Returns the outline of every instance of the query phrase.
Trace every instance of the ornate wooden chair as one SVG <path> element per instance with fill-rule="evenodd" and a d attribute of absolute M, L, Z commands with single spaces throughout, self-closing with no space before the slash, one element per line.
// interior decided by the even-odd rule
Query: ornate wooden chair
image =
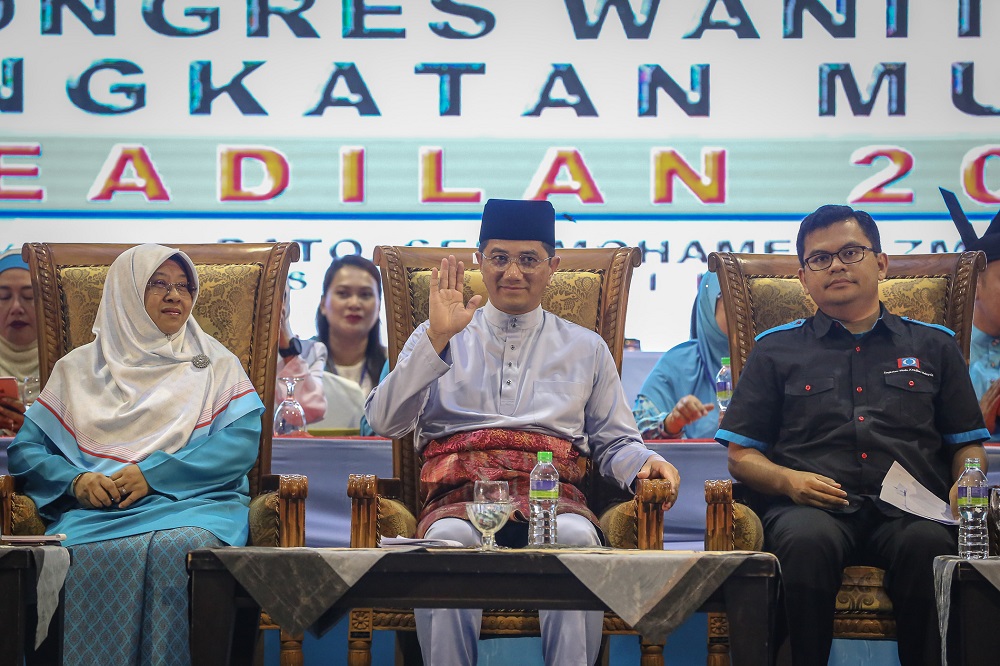
<path fill-rule="evenodd" d="M 641 262 L 638 250 L 632 248 L 559 250 L 561 262 L 541 305 L 547 310 L 602 334 L 621 373 L 628 289 L 633 268 Z M 472 265 L 473 248 L 424 248 L 381 246 L 375 249 L 374 260 L 382 271 L 388 327 L 389 359 L 393 365 L 411 332 L 428 317 L 428 296 L 431 267 L 439 266 L 442 257 L 453 253 L 473 269 L 465 272 L 465 300 L 476 294 L 487 295 L 480 271 Z M 393 442 L 394 479 L 381 479 L 368 475 L 350 475 L 348 492 L 352 499 L 351 547 L 376 547 L 381 536 L 413 536 L 416 526 L 415 516 L 419 512 L 418 491 L 420 462 L 410 435 Z M 597 474 L 589 474 L 587 495 L 612 546 L 625 548 L 662 549 L 664 500 L 675 500 L 677 490 L 662 480 L 640 480 L 635 498 L 612 496 L 608 484 L 598 483 Z M 369 666 L 373 630 L 396 630 L 397 634 L 397 662 L 421 663 L 412 611 L 377 609 L 358 609 L 351 613 L 348 662 L 350 666 Z M 539 635 L 538 612 L 515 609 L 484 612 L 481 636 Z M 628 625 L 609 612 L 604 619 L 604 634 L 634 633 Z M 663 664 L 662 645 L 643 644 L 642 665 Z M 605 642 L 602 659 L 607 659 Z"/>
<path fill-rule="evenodd" d="M 816 305 L 804 292 L 797 277 L 799 263 L 796 255 L 710 253 L 709 269 L 718 274 L 727 318 L 734 385 L 754 344 L 754 336 L 768 329 L 815 313 Z M 950 327 L 968 362 L 976 279 L 986 264 L 983 252 L 890 256 L 887 278 L 879 284 L 880 298 L 892 313 Z M 842 586 L 836 601 L 833 637 L 875 640 L 895 640 L 895 624 L 891 602 L 883 586 L 884 571 L 877 567 L 845 567 Z M 760 549 L 764 543 L 760 519 L 742 501 L 750 499 L 748 490 L 728 480 L 706 480 L 705 485 L 707 512 L 705 550 Z M 728 665 L 728 627 L 723 614 L 709 617 L 709 666 Z"/>
<path fill-rule="evenodd" d="M 201 289 L 193 315 L 205 331 L 216 338 L 240 359 L 265 406 L 258 459 L 249 475 L 252 498 L 250 516 L 250 545 L 291 547 L 304 545 L 304 517 L 307 480 L 303 475 L 270 475 L 273 406 L 281 300 L 290 263 L 300 257 L 297 243 L 277 243 L 273 244 L 215 244 L 174 246 L 185 251 L 197 267 Z M 130 245 L 33 243 L 24 245 L 23 254 L 31 269 L 36 298 L 41 384 L 45 384 L 56 361 L 71 350 L 95 339 L 92 330 L 109 264 Z M 30 498 L 18 493 L 13 477 L 0 476 L 3 533 L 40 534 L 45 529 Z M 302 665 L 301 637 L 282 633 L 282 666 Z M 266 616 L 262 617 L 262 629 L 279 629 Z"/>

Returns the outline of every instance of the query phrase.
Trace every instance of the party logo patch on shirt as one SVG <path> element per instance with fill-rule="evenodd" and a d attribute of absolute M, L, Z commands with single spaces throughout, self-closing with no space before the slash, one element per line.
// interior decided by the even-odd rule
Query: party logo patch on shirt
<path fill-rule="evenodd" d="M 920 362 L 918 358 L 912 357 L 905 357 L 903 358 L 897 358 L 897 367 L 900 369 L 907 368 L 920 369 Z"/>

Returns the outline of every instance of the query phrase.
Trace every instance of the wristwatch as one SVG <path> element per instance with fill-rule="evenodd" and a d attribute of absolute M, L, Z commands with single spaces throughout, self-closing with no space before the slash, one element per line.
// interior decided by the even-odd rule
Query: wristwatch
<path fill-rule="evenodd" d="M 290 339 L 288 347 L 284 348 L 279 347 L 278 352 L 282 358 L 288 358 L 301 355 L 302 349 L 301 342 L 296 336 Z"/>

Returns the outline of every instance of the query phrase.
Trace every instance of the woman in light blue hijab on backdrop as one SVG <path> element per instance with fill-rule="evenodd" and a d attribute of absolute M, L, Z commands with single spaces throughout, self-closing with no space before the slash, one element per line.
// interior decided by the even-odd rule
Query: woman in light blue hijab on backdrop
<path fill-rule="evenodd" d="M 721 358 L 729 355 L 728 339 L 725 332 L 726 320 L 720 296 L 720 286 L 716 275 L 708 271 L 701 278 L 695 304 L 694 330 L 696 337 L 680 344 L 665 352 L 645 381 L 636 399 L 633 414 L 644 439 L 712 439 L 718 428 L 718 419 L 715 410 L 715 376 L 721 366 Z"/>

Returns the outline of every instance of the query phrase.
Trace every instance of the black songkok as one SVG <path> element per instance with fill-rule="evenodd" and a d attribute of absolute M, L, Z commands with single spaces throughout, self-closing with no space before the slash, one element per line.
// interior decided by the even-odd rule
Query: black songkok
<path fill-rule="evenodd" d="M 555 210 L 548 200 L 521 200 L 489 199 L 484 207 L 479 242 L 481 246 L 490 239 L 504 240 L 539 241 L 555 247 Z"/>

